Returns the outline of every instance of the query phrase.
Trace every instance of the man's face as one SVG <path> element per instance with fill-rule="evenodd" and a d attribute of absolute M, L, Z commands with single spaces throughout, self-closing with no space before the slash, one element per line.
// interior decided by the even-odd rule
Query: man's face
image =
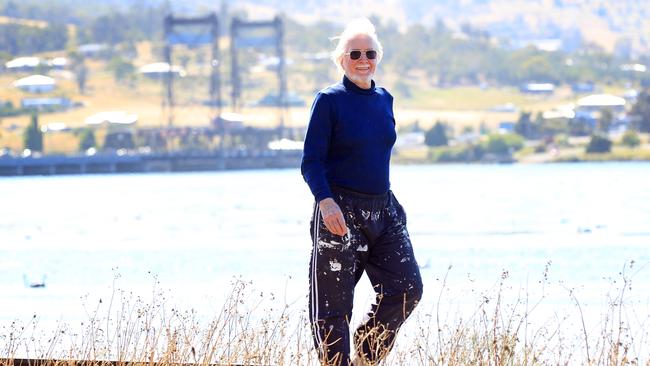
<path fill-rule="evenodd" d="M 369 50 L 374 50 L 372 39 L 368 36 L 364 34 L 360 34 L 349 40 L 346 50 L 346 53 L 341 61 L 341 65 L 347 77 L 357 85 L 369 88 L 373 76 L 376 68 L 376 63 L 377 59 L 368 59 L 366 53 Z M 361 57 L 355 60 L 351 58 L 350 51 L 361 51 Z"/>

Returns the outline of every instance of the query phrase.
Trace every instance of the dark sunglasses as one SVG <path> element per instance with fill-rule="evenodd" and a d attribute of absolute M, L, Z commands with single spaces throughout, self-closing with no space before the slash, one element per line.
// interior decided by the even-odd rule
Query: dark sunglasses
<path fill-rule="evenodd" d="M 348 52 L 345 54 L 349 55 L 350 59 L 355 60 L 357 60 L 361 58 L 362 51 L 360 50 L 355 50 Z M 366 50 L 365 52 L 366 58 L 370 60 L 375 59 L 376 59 L 377 55 L 377 51 L 375 50 Z"/>

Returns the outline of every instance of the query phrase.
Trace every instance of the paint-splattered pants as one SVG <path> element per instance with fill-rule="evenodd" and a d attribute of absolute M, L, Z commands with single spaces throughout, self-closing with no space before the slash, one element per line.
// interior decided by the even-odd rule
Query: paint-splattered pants
<path fill-rule="evenodd" d="M 406 216 L 402 207 L 390 191 L 382 195 L 367 195 L 340 189 L 333 189 L 335 199 L 343 212 L 350 234 L 345 236 L 339 236 L 331 233 L 326 229 L 316 203 L 311 223 L 311 232 L 313 243 L 310 271 L 310 318 L 315 344 L 324 365 L 350 365 L 350 339 L 349 322 L 351 318 L 355 286 L 365 270 L 376 292 L 376 299 L 364 322 L 356 329 L 353 340 L 356 353 L 373 364 L 382 359 L 391 348 L 398 330 L 421 298 L 423 285 L 406 227 Z"/>

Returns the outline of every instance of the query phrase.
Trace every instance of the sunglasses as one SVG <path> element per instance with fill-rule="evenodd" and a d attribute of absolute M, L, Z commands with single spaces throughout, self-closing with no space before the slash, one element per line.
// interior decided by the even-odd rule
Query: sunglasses
<path fill-rule="evenodd" d="M 347 52 L 346 55 L 349 55 L 350 59 L 355 60 L 357 60 L 361 58 L 362 52 L 361 50 L 352 50 L 354 51 Z M 376 59 L 377 55 L 377 51 L 375 50 L 365 50 L 365 54 L 367 59 L 371 60 Z"/>

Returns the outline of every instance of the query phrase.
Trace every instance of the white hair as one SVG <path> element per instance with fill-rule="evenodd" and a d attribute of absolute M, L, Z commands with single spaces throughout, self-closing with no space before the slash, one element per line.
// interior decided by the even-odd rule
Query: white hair
<path fill-rule="evenodd" d="M 338 39 L 338 43 L 331 55 L 331 59 L 340 71 L 344 72 L 341 65 L 342 59 L 347 51 L 348 44 L 351 39 L 359 35 L 366 35 L 371 39 L 374 48 L 377 52 L 377 57 L 376 62 L 379 63 L 383 56 L 383 48 L 377 36 L 375 27 L 369 19 L 365 18 L 359 18 L 350 22 L 339 36 L 331 38 L 333 40 Z"/>

